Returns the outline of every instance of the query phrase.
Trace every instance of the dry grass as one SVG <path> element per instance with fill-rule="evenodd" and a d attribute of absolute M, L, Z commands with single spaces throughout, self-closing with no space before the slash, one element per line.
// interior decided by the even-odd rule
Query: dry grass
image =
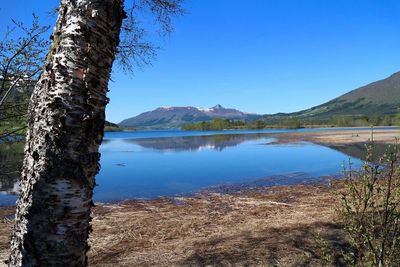
<path fill-rule="evenodd" d="M 13 222 L 11 219 L 13 215 L 14 211 L 14 207 L 0 207 L 0 266 L 6 266 L 4 262 L 4 260 L 6 260 L 8 256 L 9 238 L 11 227 Z"/>
<path fill-rule="evenodd" d="M 318 232 L 332 242 L 331 246 L 340 246 L 340 230 L 332 221 L 333 216 L 332 201 L 327 188 L 323 186 L 307 186 L 299 185 L 291 187 L 276 187 L 267 189 L 263 192 L 248 191 L 233 195 L 211 194 L 190 198 L 167 199 L 145 202 L 135 201 L 122 204 L 97 207 L 94 212 L 93 231 L 91 238 L 90 265 L 95 266 L 206 266 L 210 265 L 221 266 L 243 266 L 250 265 L 273 266 L 323 266 L 316 236 Z"/>
<path fill-rule="evenodd" d="M 287 187 L 275 187 L 254 191 L 246 191 L 231 195 L 212 193 L 186 198 L 162 199 L 151 201 L 133 201 L 110 205 L 98 205 L 93 212 L 93 232 L 90 239 L 91 248 L 89 258 L 91 266 L 255 266 L 323 266 L 321 249 L 316 237 L 318 232 L 329 241 L 329 246 L 338 249 L 341 245 L 341 230 L 333 222 L 332 200 L 327 187 L 320 185 L 298 185 Z M 0 258 L 5 259 L 8 247 L 8 237 L 12 222 L 2 219 L 0 223 Z M 0 218 L 10 214 L 13 210 L 8 209 L 0 211 Z"/>

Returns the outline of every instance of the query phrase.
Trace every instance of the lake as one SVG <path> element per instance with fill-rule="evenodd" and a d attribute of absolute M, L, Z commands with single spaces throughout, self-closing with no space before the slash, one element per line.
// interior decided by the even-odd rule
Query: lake
<path fill-rule="evenodd" d="M 155 131 L 129 132 L 107 132 L 100 148 L 101 155 L 101 170 L 95 179 L 98 185 L 95 189 L 94 198 L 96 202 L 110 202 L 136 198 L 154 198 L 162 196 L 167 196 L 187 195 L 200 190 L 228 186 L 287 185 L 291 184 L 318 181 L 327 176 L 340 176 L 343 162 L 348 161 L 350 157 L 355 166 L 361 165 L 361 161 L 357 153 L 346 152 L 352 150 L 347 148 L 343 153 L 340 149 L 308 143 L 286 144 L 270 144 L 278 133 L 290 131 L 319 131 L 328 129 L 301 129 L 299 130 L 243 130 L 216 132 Z M 17 189 L 18 170 L 22 157 L 22 144 L 15 144 L 11 146 L 0 145 L 0 161 L 2 165 L 2 170 L 9 168 L 6 175 L 0 176 L 0 205 L 11 205 L 15 203 Z M 354 147 L 355 150 L 362 150 L 364 147 Z"/>

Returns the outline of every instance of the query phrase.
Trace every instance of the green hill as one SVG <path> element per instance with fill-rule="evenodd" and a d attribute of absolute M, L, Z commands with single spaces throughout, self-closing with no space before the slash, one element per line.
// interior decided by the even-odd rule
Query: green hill
<path fill-rule="evenodd" d="M 291 113 L 280 113 L 272 115 L 267 115 L 265 118 L 269 119 L 289 117 L 296 117 L 303 120 L 329 120 L 337 116 L 346 116 L 350 115 L 355 116 L 364 116 L 371 117 L 376 116 L 393 115 L 399 113 L 400 101 L 400 72 L 398 72 L 385 79 L 380 80 L 354 90 L 336 98 L 328 102 L 302 111 Z"/>

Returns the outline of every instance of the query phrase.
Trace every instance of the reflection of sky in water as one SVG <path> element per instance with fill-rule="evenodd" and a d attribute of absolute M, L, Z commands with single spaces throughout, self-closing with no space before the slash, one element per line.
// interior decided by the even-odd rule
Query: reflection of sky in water
<path fill-rule="evenodd" d="M 190 136 L 188 132 L 164 131 L 157 132 L 130 132 L 107 133 L 100 149 L 101 153 L 101 170 L 96 179 L 98 185 L 95 189 L 94 200 L 103 202 L 133 198 L 151 198 L 159 196 L 170 196 L 190 193 L 207 187 L 228 184 L 255 184 L 259 183 L 264 185 L 289 184 L 313 180 L 320 176 L 340 174 L 342 161 L 348 161 L 348 156 L 335 149 L 308 143 L 277 145 L 265 145 L 273 140 L 269 134 L 252 131 L 243 131 L 238 134 L 232 134 L 228 131 L 221 135 L 217 135 L 213 132 L 208 132 L 206 136 L 200 136 L 203 132 L 197 132 Z M 0 186 L 0 205 L 11 205 L 15 203 L 15 196 L 10 194 L 15 180 Z M 359 164 L 360 160 L 354 159 L 354 164 Z M 267 179 L 261 179 L 268 176 L 274 176 Z M 354 155 L 350 150 L 345 152 Z M 348 145 L 346 149 L 352 148 Z M 293 175 L 299 173 L 303 175 Z"/>
<path fill-rule="evenodd" d="M 102 168 L 97 180 L 99 186 L 95 188 L 95 201 L 108 201 L 125 199 L 134 197 L 143 198 L 148 198 L 188 193 L 205 187 L 231 183 L 248 183 L 267 176 L 282 174 L 305 173 L 311 178 L 326 175 L 335 175 L 341 173 L 341 163 L 349 157 L 330 148 L 309 143 L 278 145 L 264 145 L 272 140 L 261 136 L 249 135 L 233 135 L 222 138 L 218 136 L 132 139 L 111 139 L 101 147 L 102 156 L 101 160 Z M 281 184 L 291 184 L 290 178 L 282 178 Z M 353 160 L 358 164 L 359 160 Z"/>

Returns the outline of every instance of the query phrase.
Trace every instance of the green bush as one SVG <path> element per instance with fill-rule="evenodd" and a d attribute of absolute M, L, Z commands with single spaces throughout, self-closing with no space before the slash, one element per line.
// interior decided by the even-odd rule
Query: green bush
<path fill-rule="evenodd" d="M 351 162 L 345 171 L 344 189 L 336 193 L 340 196 L 340 203 L 337 209 L 340 224 L 344 226 L 345 233 L 351 248 L 344 253 L 344 257 L 350 266 L 400 266 L 400 178 L 399 155 L 397 146 L 392 147 L 378 162 L 373 162 L 373 145 L 369 145 L 367 159 L 361 170 L 352 170 Z"/>

